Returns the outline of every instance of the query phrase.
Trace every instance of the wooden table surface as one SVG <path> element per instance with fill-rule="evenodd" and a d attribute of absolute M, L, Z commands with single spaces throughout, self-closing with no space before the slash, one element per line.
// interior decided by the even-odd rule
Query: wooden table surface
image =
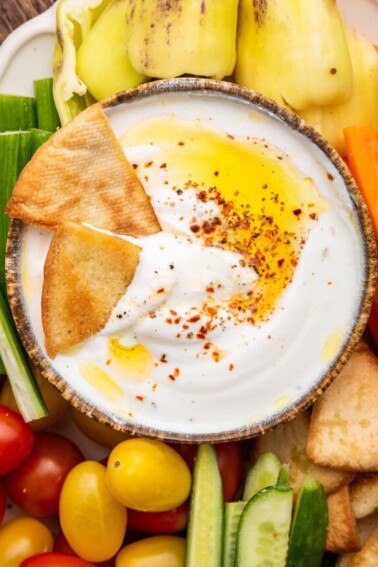
<path fill-rule="evenodd" d="M 0 45 L 10 32 L 29 19 L 36 16 L 44 11 L 53 4 L 54 0 L 1 0 L 0 23 Z"/>

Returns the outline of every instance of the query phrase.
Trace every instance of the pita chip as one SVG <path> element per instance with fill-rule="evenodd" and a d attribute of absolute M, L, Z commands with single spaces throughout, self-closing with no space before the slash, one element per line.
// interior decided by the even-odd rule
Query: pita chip
<path fill-rule="evenodd" d="M 119 234 L 125 234 L 136 237 L 155 233 L 161 230 L 149 198 L 137 177 L 133 167 L 126 158 L 101 106 L 97 103 L 88 108 L 59 130 L 38 150 L 22 172 L 9 200 L 6 211 L 9 216 L 46 229 L 55 230 L 60 223 L 67 221 L 87 224 Z"/>
<path fill-rule="evenodd" d="M 42 292 L 42 320 L 45 337 L 46 352 L 53 359 L 57 354 L 75 346 L 99 332 L 106 325 L 113 309 L 124 294 L 133 277 L 139 261 L 140 248 L 123 239 L 93 230 L 82 225 L 71 223 L 64 223 L 58 229 L 51 242 L 45 264 L 45 274 Z"/>

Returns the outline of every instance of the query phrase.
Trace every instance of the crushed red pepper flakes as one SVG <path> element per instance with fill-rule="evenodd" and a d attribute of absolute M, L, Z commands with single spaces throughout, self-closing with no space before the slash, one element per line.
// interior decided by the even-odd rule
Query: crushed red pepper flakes
<path fill-rule="evenodd" d="M 143 402 L 144 400 L 144 396 L 138 395 L 136 396 L 135 396 L 138 401 Z"/>
<path fill-rule="evenodd" d="M 157 290 L 157 294 L 160 294 L 165 292 L 165 289 L 163 288 L 159 288 L 161 289 Z"/>
<path fill-rule="evenodd" d="M 234 370 L 234 364 L 230 363 L 232 364 L 229 364 L 229 370 L 230 372 Z"/>
<path fill-rule="evenodd" d="M 187 322 L 192 323 L 198 322 L 201 318 L 201 316 L 200 315 L 197 315 L 193 316 L 191 318 L 187 319 Z"/>

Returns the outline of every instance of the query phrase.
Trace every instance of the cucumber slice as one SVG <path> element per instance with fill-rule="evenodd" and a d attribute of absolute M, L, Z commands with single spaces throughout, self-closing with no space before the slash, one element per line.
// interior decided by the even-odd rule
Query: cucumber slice
<path fill-rule="evenodd" d="M 290 533 L 288 553 L 286 567 L 320 567 L 324 554 L 328 523 L 328 510 L 326 497 L 323 486 L 317 481 L 308 476 L 303 479 L 297 499 L 293 521 Z"/>
<path fill-rule="evenodd" d="M 0 355 L 5 367 L 17 405 L 25 421 L 31 421 L 46 416 L 48 412 L 43 399 L 40 394 L 32 373 L 28 365 L 25 353 L 14 326 L 13 320 L 7 304 L 1 292 L 0 293 Z"/>
<path fill-rule="evenodd" d="M 234 567 L 235 563 L 236 540 L 240 519 L 247 502 L 239 501 L 237 502 L 231 502 L 225 503 L 223 529 L 223 544 L 222 563 L 222 567 Z"/>
<path fill-rule="evenodd" d="M 248 501 L 258 492 L 264 488 L 275 485 L 277 481 L 282 464 L 278 456 L 271 452 L 265 452 L 260 454 L 252 468 L 248 471 L 242 498 L 243 501 Z"/>
<path fill-rule="evenodd" d="M 283 486 L 271 486 L 260 491 L 248 502 L 241 516 L 236 543 L 236 567 L 285 567 L 292 510 L 293 490 Z"/>
<path fill-rule="evenodd" d="M 278 476 L 276 484 L 280 486 L 290 487 L 289 486 L 289 465 L 285 463 L 281 466 Z"/>
<path fill-rule="evenodd" d="M 185 561 L 185 567 L 217 567 L 221 566 L 222 542 L 223 502 L 222 482 L 218 466 L 216 453 L 213 446 L 204 444 L 199 446 L 195 463 L 191 495 Z"/>

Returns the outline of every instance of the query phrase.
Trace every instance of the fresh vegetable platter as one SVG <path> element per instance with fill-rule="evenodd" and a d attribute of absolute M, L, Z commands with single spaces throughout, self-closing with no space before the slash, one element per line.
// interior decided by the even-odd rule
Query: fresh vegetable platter
<path fill-rule="evenodd" d="M 312 567 L 336 564 L 340 567 L 377 565 L 378 516 L 376 444 L 378 435 L 373 424 L 378 393 L 375 386 L 378 376 L 377 348 L 378 344 L 378 324 L 373 317 L 370 322 L 369 346 L 364 342 L 330 390 L 316 405 L 312 415 L 304 413 L 289 423 L 251 442 L 210 445 L 172 445 L 152 440 L 133 438 L 100 425 L 67 405 L 54 389 L 37 376 L 37 382 L 50 413 L 28 426 L 20 416 L 8 381 L 3 379 L 0 400 L 0 562 L 3 567 L 83 567 L 91 565 L 106 567 L 215 567 L 269 565 L 276 567 Z M 0 50 L 0 92 L 39 97 L 38 89 L 46 90 L 45 78 L 51 76 L 55 34 L 55 9 L 54 5 L 51 10 L 16 32 Z M 370 181 L 377 177 L 378 143 L 371 129 L 360 124 L 349 124 L 345 132 L 346 149 L 351 170 L 362 188 L 376 229 L 376 198 Z M 365 32 L 371 42 L 378 43 L 378 7 L 374 0 L 363 0 L 357 13 L 355 3 L 345 0 L 338 2 L 348 22 Z M 89 100 L 79 101 L 76 92 L 73 103 L 60 110 L 61 118 L 69 120 L 66 111 L 77 113 Z M 33 148 L 44 141 L 44 135 L 33 131 L 29 137 Z M 54 130 L 42 123 L 33 125 L 40 130 Z M 82 66 L 88 61 L 83 49 Z M 146 71 L 145 67 L 136 71 L 142 76 Z M 30 410 L 25 404 L 24 415 Z"/>

